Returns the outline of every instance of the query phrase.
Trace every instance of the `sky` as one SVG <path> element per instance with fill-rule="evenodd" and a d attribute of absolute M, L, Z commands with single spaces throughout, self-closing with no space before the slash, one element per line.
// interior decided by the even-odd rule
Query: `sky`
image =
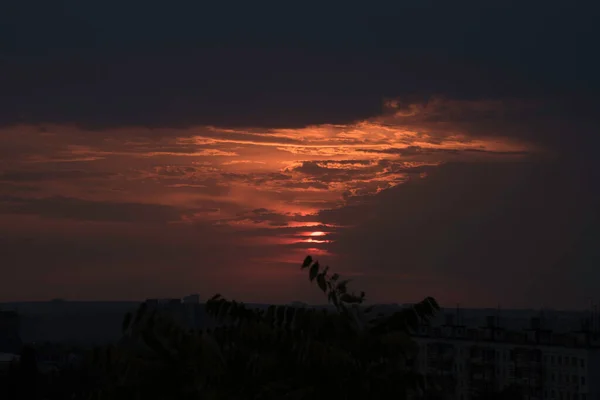
<path fill-rule="evenodd" d="M 112 8 L 107 2 L 31 1 L 4 6 L 0 19 L 0 301 L 44 300 L 58 297 L 75 300 L 129 300 L 200 293 L 205 299 L 216 293 L 247 302 L 326 301 L 299 266 L 308 253 L 347 278 L 373 302 L 414 302 L 431 295 L 447 306 L 580 308 L 600 299 L 599 132 L 600 57 L 595 50 L 600 9 L 591 2 L 398 2 L 389 10 L 372 6 L 312 9 L 288 5 L 279 9 L 207 6 L 200 3 L 128 2 Z"/>

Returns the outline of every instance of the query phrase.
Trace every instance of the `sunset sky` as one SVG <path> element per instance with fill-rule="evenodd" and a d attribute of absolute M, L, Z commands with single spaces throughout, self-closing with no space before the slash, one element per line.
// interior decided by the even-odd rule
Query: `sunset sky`
<path fill-rule="evenodd" d="M 255 302 L 325 301 L 298 267 L 308 253 L 353 281 L 354 288 L 366 291 L 369 301 L 410 302 L 431 294 L 445 305 L 521 307 L 583 307 L 592 297 L 600 301 L 599 130 L 600 61 L 596 52 L 598 10 L 554 1 L 545 2 L 542 8 L 522 8 L 519 2 L 465 2 L 462 8 L 402 5 L 390 10 L 318 10 L 318 19 L 311 10 L 222 10 L 200 6 L 179 7 L 149 2 L 112 9 L 100 3 L 64 1 L 59 9 L 45 1 L 32 1 L 0 13 L 0 301 L 61 298 L 98 300 L 182 296 L 196 291 L 206 298 L 217 292 L 229 298 Z"/>

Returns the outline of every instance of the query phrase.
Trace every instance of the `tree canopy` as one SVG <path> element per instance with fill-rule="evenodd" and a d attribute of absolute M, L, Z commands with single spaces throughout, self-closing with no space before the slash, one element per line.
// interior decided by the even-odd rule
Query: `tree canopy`
<path fill-rule="evenodd" d="M 411 336 L 421 324 L 430 320 L 440 308 L 435 299 L 428 297 L 416 304 L 398 309 L 390 314 L 377 313 L 377 307 L 365 305 L 366 293 L 349 291 L 349 282 L 308 256 L 300 266 L 307 274 L 310 282 L 323 292 L 329 306 L 324 308 L 293 305 L 272 305 L 265 309 L 258 309 L 216 294 L 205 303 L 206 313 L 215 323 L 201 329 L 191 329 L 168 312 L 145 301 L 134 313 L 124 316 L 121 341 L 113 345 L 95 348 L 76 372 L 71 370 L 57 377 L 65 389 L 69 378 L 78 382 L 75 398 L 120 400 L 185 399 L 265 399 L 356 399 L 393 397 L 400 399 L 419 398 L 423 393 L 425 378 L 417 373 L 413 365 L 418 349 Z"/>

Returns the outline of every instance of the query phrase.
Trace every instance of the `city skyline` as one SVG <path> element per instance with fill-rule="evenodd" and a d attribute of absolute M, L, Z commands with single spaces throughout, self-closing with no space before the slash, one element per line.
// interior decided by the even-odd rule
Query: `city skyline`
<path fill-rule="evenodd" d="M 279 20 L 268 13 L 255 18 L 214 17 L 222 10 L 123 7 L 118 13 L 74 3 L 59 9 L 40 1 L 37 14 L 18 5 L 0 19 L 10 41 L 1 48 L 0 81 L 0 302 L 35 300 L 136 300 L 199 293 L 206 299 L 216 293 L 248 303 L 326 302 L 321 293 L 308 283 L 300 265 L 308 254 L 347 278 L 373 302 L 409 303 L 431 295 L 442 304 L 515 308 L 585 308 L 600 289 L 598 137 L 599 60 L 592 50 L 594 13 L 552 1 L 541 7 L 476 6 L 438 10 L 412 6 L 389 11 L 352 11 L 331 19 L 299 16 Z"/>

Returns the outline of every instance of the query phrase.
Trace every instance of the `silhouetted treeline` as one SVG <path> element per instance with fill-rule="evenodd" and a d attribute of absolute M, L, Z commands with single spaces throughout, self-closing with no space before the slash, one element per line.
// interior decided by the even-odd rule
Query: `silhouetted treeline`
<path fill-rule="evenodd" d="M 197 399 L 350 399 L 388 398 L 403 399 L 448 398 L 448 389 L 438 385 L 434 377 L 423 376 L 416 372 L 415 364 L 418 348 L 410 336 L 421 324 L 429 321 L 440 308 L 435 300 L 429 297 L 418 303 L 389 315 L 375 315 L 374 309 L 362 306 L 365 299 L 364 291 L 358 294 L 348 291 L 348 281 L 308 257 L 301 266 L 308 272 L 309 280 L 315 283 L 334 307 L 334 311 L 291 306 L 272 306 L 265 310 L 257 310 L 216 295 L 206 303 L 207 313 L 219 323 L 214 329 L 194 331 L 178 323 L 158 307 L 144 302 L 135 313 L 126 316 L 123 322 L 123 337 L 117 345 L 95 348 L 87 354 L 81 364 L 49 373 L 42 373 L 38 370 L 33 349 L 24 348 L 20 362 L 13 364 L 6 375 L 7 399 L 108 399 L 112 400 Z"/>

